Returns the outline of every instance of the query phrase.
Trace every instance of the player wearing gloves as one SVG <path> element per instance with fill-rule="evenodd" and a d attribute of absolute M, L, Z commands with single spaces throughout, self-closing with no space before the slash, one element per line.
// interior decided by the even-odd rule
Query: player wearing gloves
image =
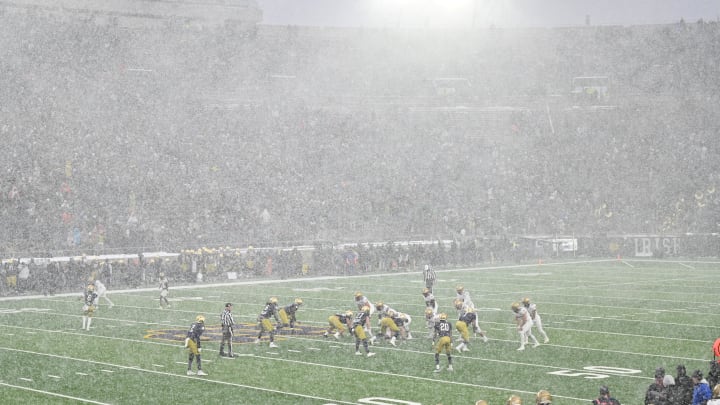
<path fill-rule="evenodd" d="M 192 371 L 193 360 L 196 359 L 197 367 L 197 375 L 202 376 L 208 375 L 202 370 L 201 359 L 201 343 L 200 338 L 205 330 L 205 317 L 201 315 L 198 315 L 194 323 L 192 323 L 185 339 L 185 346 L 189 351 L 187 375 L 195 375 L 196 373 Z"/>
<path fill-rule="evenodd" d="M 441 370 L 439 362 L 440 354 L 443 350 L 446 353 L 448 362 L 447 371 L 453 371 L 452 360 L 452 326 L 447 321 L 447 316 L 444 312 L 438 315 L 434 330 L 434 338 L 433 338 L 435 353 L 434 357 L 435 359 L 435 368 L 434 372 L 440 372 Z"/>
<path fill-rule="evenodd" d="M 375 356 L 375 352 L 370 352 L 368 344 L 368 338 L 366 334 L 366 330 L 370 331 L 370 324 L 371 310 L 369 306 L 364 306 L 355 316 L 352 327 L 356 340 L 355 345 L 356 350 L 355 355 L 363 355 L 359 350 L 360 343 L 362 342 L 367 357 Z"/>
<path fill-rule="evenodd" d="M 262 336 L 266 331 L 269 335 L 269 347 L 274 348 L 278 347 L 274 342 L 275 328 L 270 320 L 271 316 L 275 319 L 276 323 L 280 323 L 278 316 L 278 301 L 276 297 L 271 297 L 268 301 L 258 317 L 258 326 L 260 330 L 255 342 L 256 344 L 260 343 Z"/>
<path fill-rule="evenodd" d="M 293 303 L 286 306 L 279 310 L 279 316 L 282 327 L 289 327 L 293 330 L 296 322 L 296 313 L 299 308 L 303 303 L 303 300 L 300 298 L 296 298 Z"/>
<path fill-rule="evenodd" d="M 233 305 L 232 303 L 226 303 L 224 310 L 220 316 L 222 331 L 222 338 L 220 346 L 220 351 L 219 355 L 222 357 L 226 357 L 233 358 L 235 357 L 232 347 L 232 339 L 235 325 L 234 320 L 232 313 Z M 224 349 L 226 342 L 228 347 L 228 351 L 229 352 L 225 353 Z"/>

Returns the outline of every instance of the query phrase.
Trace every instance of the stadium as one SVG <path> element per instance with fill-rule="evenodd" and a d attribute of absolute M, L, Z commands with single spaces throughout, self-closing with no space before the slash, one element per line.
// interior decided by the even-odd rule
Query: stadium
<path fill-rule="evenodd" d="M 0 350 L 6 362 L 0 381 L 9 403 L 351 403 L 428 404 L 503 403 L 513 394 L 532 404 L 538 390 L 550 390 L 556 404 L 588 403 L 605 383 L 622 403 L 641 403 L 658 367 L 672 372 L 678 364 L 712 374 L 716 323 L 720 210 L 718 197 L 720 60 L 717 20 L 647 25 L 585 25 L 550 28 L 351 28 L 263 24 L 263 9 L 253 0 L 160 0 L 92 1 L 0 0 L 0 135 L 5 153 L 0 161 L 0 320 L 6 336 Z M 422 268 L 426 263 L 436 268 L 439 308 L 454 317 L 453 300 L 458 283 L 472 291 L 480 325 L 490 337 L 487 344 L 473 335 L 469 353 L 455 353 L 455 372 L 432 373 L 434 352 L 425 336 Z M 323 339 L 329 315 L 354 308 L 353 293 L 359 290 L 412 316 L 414 337 L 395 348 L 384 341 L 373 347 L 374 359 L 353 357 L 354 339 Z M 299 333 L 278 333 L 279 350 L 252 343 L 256 319 L 268 297 L 278 296 L 282 305 L 302 296 Z M 538 304 L 551 342 L 520 353 L 510 304 L 528 297 Z M 185 376 L 184 334 L 198 313 L 207 317 L 206 378 Z M 235 302 L 236 320 L 244 326 L 235 359 L 217 358 L 219 315 L 225 302 Z M 89 332 L 80 330 L 82 292 L 89 280 L 102 280 L 115 306 L 100 304 Z M 169 308 L 160 309 L 157 286 L 162 274 L 170 278 Z"/>

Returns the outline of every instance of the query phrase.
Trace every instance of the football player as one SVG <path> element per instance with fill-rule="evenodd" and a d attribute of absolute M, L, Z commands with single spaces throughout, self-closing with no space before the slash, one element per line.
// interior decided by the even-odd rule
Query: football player
<path fill-rule="evenodd" d="M 235 355 L 232 348 L 232 339 L 235 326 L 234 319 L 232 314 L 233 304 L 231 303 L 226 303 L 223 311 L 220 316 L 222 332 L 222 335 L 219 353 L 221 357 L 235 358 Z M 228 350 L 227 354 L 225 353 L 224 348 L 227 342 Z"/>
<path fill-rule="evenodd" d="M 547 335 L 542 326 L 542 321 L 540 316 L 537 311 L 537 307 L 535 303 L 531 303 L 530 299 L 526 297 L 522 300 L 523 306 L 527 309 L 534 324 L 539 332 L 540 332 L 544 339 L 544 343 L 548 343 L 549 339 Z"/>
<path fill-rule="evenodd" d="M 352 329 L 355 336 L 355 355 L 363 355 L 359 350 L 360 343 L 362 343 L 367 357 L 375 356 L 375 352 L 370 352 L 366 332 L 370 328 L 371 308 L 366 305 L 356 314 L 353 320 Z"/>
<path fill-rule="evenodd" d="M 427 308 L 431 308 L 435 314 L 436 313 L 437 313 L 439 308 L 438 305 L 437 301 L 434 296 L 432 292 L 429 288 L 424 288 L 422 291 L 422 295 L 423 295 L 426 307 Z"/>
<path fill-rule="evenodd" d="M 324 333 L 324 337 L 328 337 L 331 332 L 335 338 L 338 339 L 343 336 L 346 329 L 345 328 L 351 329 L 353 320 L 353 312 L 349 310 L 342 313 L 337 313 L 332 315 L 328 318 L 329 326 L 328 330 Z"/>
<path fill-rule="evenodd" d="M 169 293 L 169 283 L 167 278 L 163 272 L 159 274 L 160 279 L 159 282 L 160 300 L 160 307 L 164 309 L 165 308 L 170 308 L 169 302 L 167 298 Z"/>
<path fill-rule="evenodd" d="M 282 327 L 289 327 L 293 330 L 290 332 L 294 333 L 294 328 L 296 321 L 296 313 L 299 308 L 303 303 L 303 300 L 300 298 L 295 298 L 294 302 L 284 307 L 279 310 L 279 316 Z"/>
<path fill-rule="evenodd" d="M 93 283 L 95 287 L 95 290 L 98 296 L 95 301 L 96 308 L 99 308 L 99 299 L 102 298 L 108 303 L 109 308 L 112 308 L 114 305 L 107 295 L 107 288 L 99 279 L 95 279 Z"/>
<path fill-rule="evenodd" d="M 412 335 L 410 331 L 410 325 L 412 322 L 411 316 L 405 313 L 401 312 L 396 312 L 396 316 L 393 319 L 398 326 L 403 330 L 404 339 L 412 339 Z"/>
<path fill-rule="evenodd" d="M 396 346 L 396 343 L 401 331 L 396 322 L 395 319 L 398 313 L 390 308 L 385 315 L 380 320 L 380 331 L 377 336 L 382 340 L 388 333 L 391 335 L 390 345 Z"/>
<path fill-rule="evenodd" d="M 546 390 L 540 390 L 536 395 L 536 405 L 551 405 L 552 403 L 552 395 Z"/>
<path fill-rule="evenodd" d="M 484 342 L 489 341 L 484 331 L 481 330 L 479 326 L 477 314 L 474 307 L 467 305 L 463 300 L 456 299 L 454 303 L 456 310 L 458 314 L 458 320 L 463 320 L 467 313 L 472 312 L 472 315 L 468 316 L 466 320 L 465 319 L 466 326 L 472 326 L 473 332 L 476 336 L 479 334 Z"/>
<path fill-rule="evenodd" d="M 434 336 L 435 332 L 435 325 L 439 319 L 437 314 L 430 308 L 425 308 L 425 314 L 426 324 L 429 331 L 427 337 L 432 340 Z"/>
<path fill-rule="evenodd" d="M 199 314 L 191 325 L 187 333 L 185 341 L 185 346 L 189 351 L 187 375 L 195 375 L 196 373 L 192 371 L 193 360 L 196 360 L 197 368 L 197 375 L 202 376 L 208 375 L 202 370 L 201 357 L 201 343 L 200 338 L 205 330 L 205 317 Z"/>
<path fill-rule="evenodd" d="M 447 314 L 442 313 L 438 315 L 438 320 L 434 328 L 434 339 L 433 337 L 435 352 L 434 358 L 435 360 L 435 368 L 434 372 L 439 372 L 441 371 L 439 358 L 442 351 L 445 351 L 448 362 L 447 371 L 453 371 L 452 360 L 452 326 L 447 321 Z"/>
<path fill-rule="evenodd" d="M 520 347 L 516 350 L 520 351 L 525 350 L 525 346 L 530 338 L 533 342 L 533 347 L 539 346 L 539 343 L 532 333 L 531 331 L 532 325 L 532 321 L 529 313 L 526 308 L 522 306 L 519 302 L 515 302 L 510 306 L 514 314 L 518 332 L 520 336 Z"/>
<path fill-rule="evenodd" d="M 461 315 L 455 325 L 456 330 L 460 333 L 461 339 L 462 339 L 460 343 L 455 349 L 459 352 L 465 351 L 469 351 L 469 334 L 468 325 L 472 325 L 476 317 L 475 313 L 473 308 L 467 308 L 467 310 L 462 311 Z"/>
<path fill-rule="evenodd" d="M 98 296 L 95 290 L 95 286 L 92 284 L 88 284 L 84 292 L 82 297 L 84 305 L 82 309 L 83 313 L 82 319 L 83 325 L 82 329 L 89 331 L 91 323 L 95 308 L 95 302 Z"/>
<path fill-rule="evenodd" d="M 464 306 L 469 307 L 475 307 L 474 303 L 472 301 L 470 294 L 465 288 L 463 285 L 457 285 L 456 288 L 456 300 L 458 300 L 462 301 Z"/>
<path fill-rule="evenodd" d="M 511 395 L 506 402 L 506 405 L 522 405 L 522 400 L 519 396 L 515 395 Z"/>
<path fill-rule="evenodd" d="M 278 324 L 279 323 L 278 312 L 278 301 L 276 297 L 270 297 L 262 311 L 258 317 L 258 323 L 259 333 L 255 341 L 256 344 L 260 343 L 262 336 L 266 331 L 269 335 L 269 347 L 274 348 L 278 347 L 274 342 L 275 328 L 270 319 L 272 316 Z"/>
<path fill-rule="evenodd" d="M 366 296 L 364 296 L 362 292 L 358 291 L 354 294 L 355 299 L 355 303 L 358 309 L 358 311 L 362 311 L 362 307 L 368 306 L 370 309 L 370 314 L 371 316 L 374 312 L 374 307 Z"/>

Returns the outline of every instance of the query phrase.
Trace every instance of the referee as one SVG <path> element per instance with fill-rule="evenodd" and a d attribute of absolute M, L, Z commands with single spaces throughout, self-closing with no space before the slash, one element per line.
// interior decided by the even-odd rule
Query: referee
<path fill-rule="evenodd" d="M 222 357 L 234 358 L 235 356 L 233 351 L 232 346 L 233 329 L 235 325 L 232 313 L 231 314 L 233 306 L 232 303 L 226 303 L 224 310 L 220 316 L 222 329 L 222 338 L 220 346 L 220 351 L 219 355 Z M 228 346 L 228 351 L 229 352 L 225 353 L 224 349 L 226 341 Z"/>
<path fill-rule="evenodd" d="M 433 292 L 433 287 L 435 283 L 436 279 L 436 274 L 434 270 L 429 264 L 425 264 L 424 266 L 423 273 L 423 278 L 425 285 L 425 287 L 429 289 L 432 294 Z"/>

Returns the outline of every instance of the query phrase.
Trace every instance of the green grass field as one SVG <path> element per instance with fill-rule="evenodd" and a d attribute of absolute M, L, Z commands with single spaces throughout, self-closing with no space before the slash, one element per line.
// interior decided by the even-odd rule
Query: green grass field
<path fill-rule="evenodd" d="M 470 292 L 479 311 L 481 327 L 489 333 L 489 343 L 473 338 L 470 352 L 453 354 L 455 372 L 433 373 L 434 359 L 425 329 L 421 274 L 417 272 L 290 280 L 246 281 L 223 285 L 197 285 L 171 288 L 171 309 L 160 310 L 156 290 L 109 291 L 116 307 L 108 308 L 102 300 L 90 332 L 82 331 L 80 296 L 28 297 L 0 300 L 0 391 L 3 404 L 93 403 L 104 404 L 474 404 L 479 398 L 500 405 L 513 393 L 521 396 L 525 404 L 534 404 L 534 393 L 543 388 L 552 392 L 555 405 L 586 404 L 597 395 L 598 386 L 605 383 L 623 404 L 641 404 L 656 367 L 663 366 L 674 375 L 676 364 L 685 364 L 689 372 L 695 369 L 708 370 L 712 343 L 720 334 L 719 287 L 720 266 L 719 262 L 607 260 L 518 266 L 488 266 L 464 269 L 438 269 L 437 296 L 441 309 L 453 317 L 454 285 L 463 284 Z M 354 341 L 321 337 L 331 313 L 353 308 L 353 293 L 357 290 L 413 316 L 413 338 L 394 348 L 386 342 L 372 347 L 376 357 L 354 356 Z M 278 349 L 270 349 L 266 341 L 256 345 L 254 323 L 267 297 L 278 296 L 281 306 L 300 296 L 305 301 L 298 314 L 304 334 L 278 337 Z M 526 296 L 536 302 L 551 342 L 521 352 L 509 304 Z M 203 348 L 203 367 L 208 377 L 185 376 L 187 352 L 181 347 L 185 332 L 198 313 L 207 316 L 208 333 Z M 249 327 L 236 335 L 236 359 L 219 358 L 217 325 L 225 301 L 234 302 L 235 320 Z"/>

